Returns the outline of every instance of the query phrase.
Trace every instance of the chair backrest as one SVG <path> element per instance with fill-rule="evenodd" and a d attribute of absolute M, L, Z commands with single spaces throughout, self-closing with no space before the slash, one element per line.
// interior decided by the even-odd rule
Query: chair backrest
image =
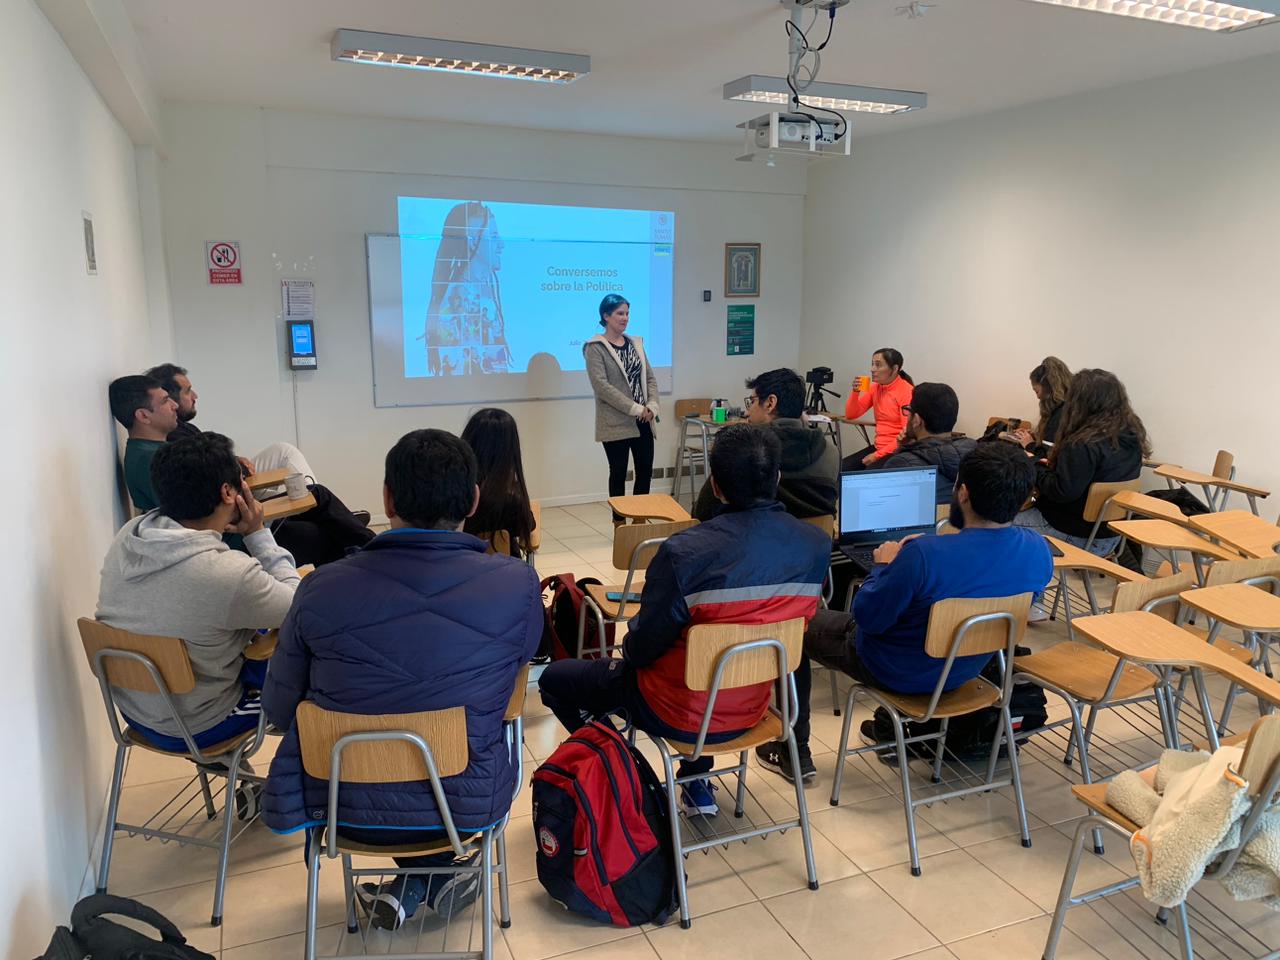
<path fill-rule="evenodd" d="M 710 416 L 712 398 L 696 398 L 694 399 L 684 399 L 675 401 L 674 411 L 677 420 L 692 416 Z"/>
<path fill-rule="evenodd" d="M 1164 519 L 1181 526 L 1187 526 L 1187 517 L 1173 503 L 1131 490 L 1126 490 L 1114 495 L 1113 506 L 1140 516 L 1156 519 Z"/>
<path fill-rule="evenodd" d="M 1141 610 L 1153 601 L 1175 598 L 1182 592 L 1196 587 L 1198 583 L 1195 570 L 1186 570 L 1179 574 L 1150 580 L 1143 579 L 1118 584 L 1115 591 L 1112 609 L 1113 614 Z M 1151 612 L 1175 623 L 1179 603 L 1171 603 L 1158 605 Z"/>
<path fill-rule="evenodd" d="M 1226 561 L 1217 561 L 1208 568 L 1205 584 L 1206 587 L 1239 582 L 1264 577 L 1280 577 L 1280 554 L 1272 557 Z"/>
<path fill-rule="evenodd" d="M 1280 757 L 1280 715 L 1271 714 L 1258 719 L 1251 727 L 1238 772 L 1248 781 L 1250 795 L 1256 797 L 1264 788 Z"/>
<path fill-rule="evenodd" d="M 329 711 L 305 700 L 297 709 L 297 722 L 303 765 L 310 776 L 323 780 L 329 780 L 332 749 L 341 738 L 350 734 L 407 731 L 419 735 L 431 749 L 439 778 L 453 776 L 466 769 L 469 758 L 466 734 L 465 708 L 460 706 L 434 711 L 400 714 L 366 715 Z M 429 775 L 421 751 L 405 741 L 381 740 L 364 743 L 355 743 L 343 748 L 341 780 L 356 783 L 384 783 L 428 780 Z"/>
<path fill-rule="evenodd" d="M 957 631 L 965 621 L 972 617 L 988 614 L 1007 613 L 1014 616 L 1017 626 L 1015 642 L 1020 641 L 1025 631 L 1032 595 L 1026 592 L 1017 596 L 993 598 L 953 598 L 935 602 L 931 608 L 924 650 L 931 657 L 942 659 L 948 655 Z M 992 653 L 1006 649 L 1008 645 L 1007 621 L 997 620 L 977 624 L 967 630 L 955 655 L 962 656 Z"/>
<path fill-rule="evenodd" d="M 526 700 L 527 690 L 529 681 L 530 665 L 526 663 L 519 672 L 516 679 L 515 686 L 504 715 L 504 720 L 512 721 L 522 716 Z"/>
<path fill-rule="evenodd" d="M 711 689 L 718 662 L 727 651 L 738 645 L 762 639 L 775 639 L 780 641 L 786 651 L 788 669 L 793 671 L 799 664 L 803 647 L 804 618 L 769 624 L 704 624 L 690 627 L 686 639 L 685 685 L 691 690 L 702 691 Z M 775 650 L 762 648 L 735 655 L 729 662 L 721 679 L 721 689 L 742 687 L 778 679 L 778 665 Z"/>
<path fill-rule="evenodd" d="M 803 519 L 803 522 L 822 530 L 830 538 L 834 539 L 835 523 L 835 516 L 827 514 Z"/>
<path fill-rule="evenodd" d="M 1099 519 L 1104 504 L 1114 495 L 1123 491 L 1138 491 L 1141 483 L 1140 476 L 1131 480 L 1111 482 L 1096 482 L 1090 485 L 1082 517 L 1091 524 Z M 1106 516 L 1101 518 L 1105 521 L 1116 520 L 1124 518 L 1124 510 L 1115 504 L 1107 505 Z"/>
<path fill-rule="evenodd" d="M 695 525 L 697 520 L 687 520 L 650 523 L 624 524 L 616 527 L 614 533 L 612 562 L 615 568 L 621 570 L 629 570 L 632 564 L 633 554 L 641 543 L 648 540 L 665 539 L 676 533 Z M 656 546 L 647 549 L 635 558 L 635 570 L 646 569 L 656 552 Z"/>
<path fill-rule="evenodd" d="M 1217 478 L 1229 480 L 1234 478 L 1234 455 L 1226 450 L 1219 450 L 1216 457 L 1212 471 L 1212 475 Z"/>
<path fill-rule="evenodd" d="M 109 626 L 95 619 L 79 618 L 78 625 L 83 645 L 91 668 L 97 677 L 95 658 L 100 651 L 108 649 L 126 651 L 139 654 L 149 659 L 158 671 L 170 693 L 176 695 L 190 692 L 195 686 L 194 672 L 183 641 L 177 638 L 142 635 Z M 161 693 L 144 665 L 133 660 L 108 656 L 102 661 L 108 683 L 112 686 L 144 693 Z"/>

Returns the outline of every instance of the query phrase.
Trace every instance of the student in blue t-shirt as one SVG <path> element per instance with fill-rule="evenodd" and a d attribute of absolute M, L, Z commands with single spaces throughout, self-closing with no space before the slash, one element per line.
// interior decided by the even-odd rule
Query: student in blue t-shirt
<path fill-rule="evenodd" d="M 1044 536 L 1011 523 L 1035 483 L 1035 468 L 1027 455 L 1013 444 L 982 443 L 961 462 L 951 505 L 951 523 L 962 531 L 957 535 L 929 536 L 882 544 L 874 554 L 876 565 L 854 598 L 853 613 L 819 610 L 804 638 L 805 656 L 795 674 L 800 709 L 795 728 L 801 761 L 801 776 L 806 782 L 817 778 L 809 752 L 810 657 L 827 667 L 841 670 L 861 682 L 899 693 L 933 693 L 946 661 L 925 654 L 924 643 L 932 604 L 943 599 L 998 597 L 1041 592 L 1052 578 L 1052 556 Z M 790 780 L 795 779 L 784 744 L 769 743 L 756 748 L 759 762 Z M 953 689 L 978 676 L 991 655 L 956 658 L 946 688 Z"/>

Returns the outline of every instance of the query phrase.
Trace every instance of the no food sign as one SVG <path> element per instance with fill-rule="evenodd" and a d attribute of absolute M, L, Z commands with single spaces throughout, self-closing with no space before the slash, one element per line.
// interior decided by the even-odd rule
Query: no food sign
<path fill-rule="evenodd" d="M 206 242 L 206 260 L 205 265 L 208 272 L 208 282 L 213 285 L 242 284 L 239 243 L 223 241 L 213 242 Z"/>

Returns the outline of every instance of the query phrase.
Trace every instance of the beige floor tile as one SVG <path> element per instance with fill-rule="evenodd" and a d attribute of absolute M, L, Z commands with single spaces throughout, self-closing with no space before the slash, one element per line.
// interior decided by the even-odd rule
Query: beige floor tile
<path fill-rule="evenodd" d="M 186 885 L 141 895 L 134 898 L 158 911 L 177 926 L 190 944 L 198 949 L 216 954 L 221 948 L 225 924 L 224 912 L 224 927 L 210 927 L 214 890 L 214 885 L 211 881 Z"/>
<path fill-rule="evenodd" d="M 909 855 L 902 803 L 898 798 L 885 797 L 811 812 L 811 824 L 865 872 L 909 862 Z M 917 835 L 921 857 L 927 857 L 955 849 L 955 843 L 926 823 L 918 820 Z M 909 873 L 904 866 L 900 871 L 909 878 Z"/>
<path fill-rule="evenodd" d="M 506 845 L 509 864 L 509 883 L 517 883 L 535 879 L 537 875 L 536 860 L 537 849 L 533 831 L 531 818 L 509 821 L 506 833 Z"/>
<path fill-rule="evenodd" d="M 525 744 L 539 763 L 545 760 L 568 735 L 557 719 L 552 714 L 525 721 Z"/>
<path fill-rule="evenodd" d="M 800 945 L 811 960 L 844 960 L 855 955 L 861 960 L 890 960 L 911 955 L 936 945 L 938 941 L 887 894 L 867 877 L 854 877 L 822 886 L 818 891 L 800 891 L 767 900 L 765 905 L 782 926 Z"/>
<path fill-rule="evenodd" d="M 865 800 L 885 797 L 888 793 L 885 782 L 878 778 L 882 773 L 855 758 L 847 763 L 841 791 L 841 805 L 858 803 Z M 835 769 L 835 753 L 818 751 L 813 754 L 813 760 L 818 773 L 817 779 L 805 785 L 806 804 L 811 814 L 816 811 L 830 809 L 830 799 Z M 753 753 L 750 758 L 752 767 L 749 780 L 754 789 L 762 783 L 772 790 L 782 802 L 793 810 L 796 805 L 793 785 L 778 774 L 759 765 Z M 891 773 L 896 774 L 892 768 L 884 768 Z"/>
<path fill-rule="evenodd" d="M 1153 920 L 1154 909 L 1145 909 L 1127 900 L 1123 894 L 1116 897 L 1070 909 L 1064 926 L 1109 960 L 1166 960 L 1180 955 L 1175 936 L 1167 929 Z"/>
<path fill-rule="evenodd" d="M 939 947 L 904 958 L 902 960 L 955 960 L 954 955 L 945 947 Z"/>
<path fill-rule="evenodd" d="M 646 937 L 632 937 L 588 948 L 564 955 L 563 960 L 658 960 L 658 955 Z"/>
<path fill-rule="evenodd" d="M 126 770 L 123 782 L 125 787 L 147 784 L 179 778 L 189 778 L 193 772 L 193 765 L 188 761 L 140 749 L 131 749 L 128 754 Z"/>
<path fill-rule="evenodd" d="M 1078 770 L 1059 763 L 1032 763 L 1022 765 L 1022 775 L 1024 799 L 1028 812 L 1044 823 L 1054 824 L 1075 819 L 1082 815 L 1085 809 L 1072 793 L 1071 786 L 1080 781 Z"/>
<path fill-rule="evenodd" d="M 967 852 L 1045 911 L 1051 912 L 1055 906 L 1071 847 L 1071 841 L 1056 830 L 1046 827 L 1032 831 L 1032 848 L 1023 849 L 1017 837 L 1008 837 L 968 847 Z M 1082 858 L 1075 886 L 1076 891 L 1084 891 L 1123 880 L 1127 875 L 1104 858 L 1093 854 L 1090 847 L 1086 845 L 1086 853 Z"/>
<path fill-rule="evenodd" d="M 307 869 L 300 859 L 295 863 L 229 878 L 227 886 L 223 941 L 226 948 L 301 932 L 305 927 Z M 320 927 L 341 922 L 345 916 L 345 903 L 340 860 L 325 860 L 321 866 L 318 914 Z"/>
<path fill-rule="evenodd" d="M 587 541 L 574 541 L 570 548 L 584 561 L 597 567 L 611 567 L 613 552 L 612 544 L 602 539 Z"/>
<path fill-rule="evenodd" d="M 762 904 L 755 902 L 694 920 L 691 928 L 685 931 L 674 918 L 663 928 L 647 934 L 652 945 L 662 960 L 705 960 L 712 957 L 732 957 L 736 960 L 805 960 L 805 954 Z"/>
<path fill-rule="evenodd" d="M 944 943 L 975 935 L 986 930 L 1039 916 L 1041 909 L 964 851 L 951 851 L 930 858 L 923 863 L 923 876 L 913 877 L 907 869 L 893 867 L 871 873 L 872 878 L 932 934 Z"/>
<path fill-rule="evenodd" d="M 1041 917 L 1004 927 L 949 944 L 948 948 L 958 960 L 989 960 L 994 957 L 1015 958 L 1035 958 L 1043 955 L 1051 917 Z M 1068 929 L 1064 929 L 1057 948 L 1056 960 L 1102 960 L 1103 955 L 1091 948 L 1077 935 Z"/>
<path fill-rule="evenodd" d="M 223 951 L 221 960 L 298 960 L 303 956 L 305 939 L 302 933 L 287 936 L 240 946 Z M 340 923 L 320 928 L 317 938 L 317 953 L 319 957 L 335 954 L 341 949 L 346 926 Z"/>
<path fill-rule="evenodd" d="M 539 551 L 535 558 L 535 566 L 541 576 L 545 577 L 560 573 L 569 572 L 571 567 L 578 563 L 578 556 L 567 549 L 557 551 Z"/>
<path fill-rule="evenodd" d="M 690 914 L 696 918 L 752 902 L 757 899 L 749 887 L 726 860 L 718 847 L 705 851 L 694 852 L 685 858 Z"/>
<path fill-rule="evenodd" d="M 1020 829 L 1016 805 L 1012 798 L 1012 788 L 1001 788 L 1000 792 L 971 795 L 917 809 L 917 817 L 931 825 L 957 845 L 962 847 L 1002 837 L 1020 835 Z M 1031 829 L 1044 825 L 1028 812 L 1028 822 Z"/>
<path fill-rule="evenodd" d="M 807 890 L 808 881 L 803 850 L 803 838 L 798 828 L 792 828 L 784 834 L 776 833 L 752 839 L 745 843 L 734 843 L 722 852 L 724 857 L 757 898 L 763 899 L 798 890 Z M 815 829 L 810 830 L 819 883 L 824 885 L 859 873 L 858 868 L 825 837 Z"/>
<path fill-rule="evenodd" d="M 604 925 L 571 913 L 550 898 L 537 880 L 510 885 L 513 925 L 502 933 L 515 960 L 539 960 L 617 940 L 642 935 L 638 928 L 620 928 Z"/>

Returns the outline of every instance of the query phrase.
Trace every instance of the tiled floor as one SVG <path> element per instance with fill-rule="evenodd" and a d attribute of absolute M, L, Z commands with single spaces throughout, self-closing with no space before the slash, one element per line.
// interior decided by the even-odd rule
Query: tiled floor
<path fill-rule="evenodd" d="M 918 817 L 924 876 L 911 877 L 895 770 L 868 759 L 849 764 L 841 806 L 830 807 L 829 794 L 841 721 L 831 711 L 829 687 L 821 673 L 814 687 L 814 752 L 820 780 L 806 791 L 821 889 L 807 890 L 799 831 L 695 854 L 687 861 L 694 925 L 622 930 L 580 921 L 549 900 L 535 878 L 529 791 L 517 798 L 508 835 L 513 926 L 498 934 L 495 957 L 532 960 L 572 955 L 575 960 L 750 960 L 887 960 L 910 957 L 916 960 L 1020 960 L 1040 957 L 1076 817 L 1082 812 L 1067 791 L 1073 771 L 1061 763 L 1060 741 L 1033 737 L 1022 766 L 1033 847 L 1020 847 L 1011 790 L 923 808 Z M 208 927 L 215 864 L 211 852 L 121 837 L 116 844 L 110 890 L 151 903 L 176 922 L 195 945 L 227 960 L 270 960 L 301 957 L 306 878 L 300 837 L 277 837 L 255 823 L 233 848 L 223 927 Z M 1144 901 L 1132 894 L 1071 910 L 1058 955 L 1063 960 L 1156 958 L 1176 952 L 1171 935 L 1153 922 Z M 610 517 L 603 503 L 545 510 L 543 545 L 536 564 L 542 575 L 567 571 L 612 582 Z M 1196 901 L 1198 956 L 1255 957 L 1280 946 L 1280 918 L 1260 908 L 1234 904 L 1221 891 L 1204 885 L 1208 897 Z M 185 764 L 138 752 L 127 772 L 124 815 L 160 802 L 186 780 Z M 534 688 L 527 708 L 526 755 L 531 764 L 548 756 L 563 735 Z M 750 811 L 783 814 L 795 807 L 794 791 L 775 774 L 752 769 Z M 321 951 L 335 947 L 343 932 L 340 870 L 322 870 Z M 1155 754 L 1139 727 L 1119 716 L 1098 727 L 1117 759 Z M 1115 837 L 1102 857 L 1086 855 L 1079 888 L 1120 880 L 1129 854 Z M 1030 631 L 1036 646 L 1063 638 L 1062 626 L 1052 624 Z M 1241 697 L 1232 726 L 1242 730 L 1256 715 L 1256 705 Z M 450 949 L 463 949 L 467 931 L 454 927 L 449 936 Z M 1250 952 L 1235 951 L 1220 934 L 1246 941 Z M 394 948 L 389 938 L 371 945 L 371 952 Z"/>

